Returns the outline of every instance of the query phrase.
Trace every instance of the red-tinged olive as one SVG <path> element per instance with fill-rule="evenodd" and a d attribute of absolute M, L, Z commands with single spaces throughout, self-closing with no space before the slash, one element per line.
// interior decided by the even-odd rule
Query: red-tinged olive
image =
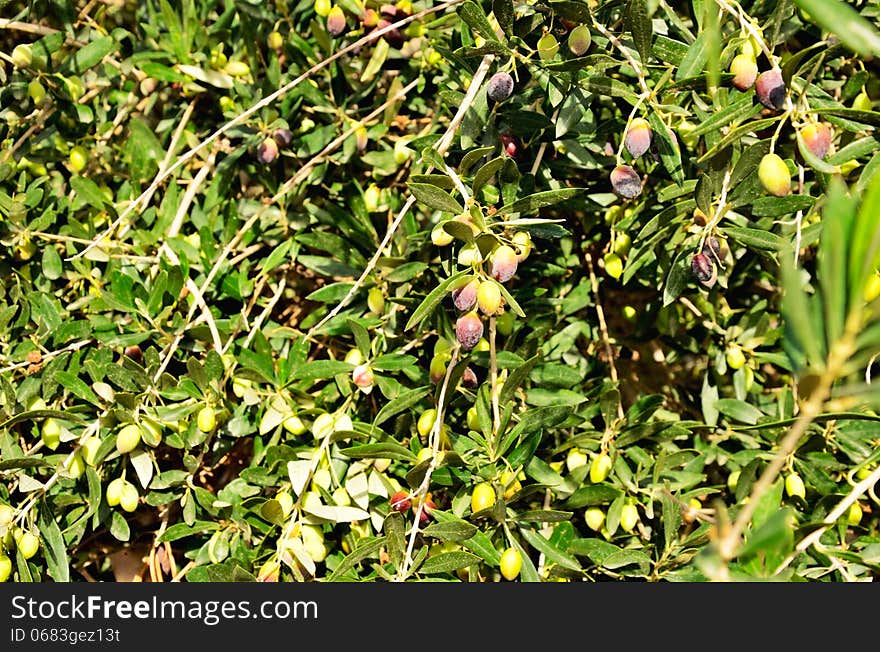
<path fill-rule="evenodd" d="M 436 504 L 431 498 L 430 494 L 427 494 L 423 506 L 420 516 L 420 524 L 425 525 L 430 519 L 432 510 L 436 508 Z"/>
<path fill-rule="evenodd" d="M 592 39 L 588 25 L 578 25 L 569 33 L 568 40 L 568 46 L 573 55 L 580 57 L 584 55 L 589 49 L 591 45 Z"/>
<path fill-rule="evenodd" d="M 733 86 L 741 91 L 747 90 L 754 85 L 758 72 L 757 64 L 754 57 L 744 54 L 738 54 L 732 61 L 730 67 L 730 73 L 734 75 L 732 82 Z"/>
<path fill-rule="evenodd" d="M 691 266 L 692 272 L 699 282 L 706 286 L 711 288 L 717 280 L 717 272 L 714 263 L 706 254 L 698 253 L 693 256 L 691 260 Z"/>
<path fill-rule="evenodd" d="M 517 255 L 513 248 L 508 245 L 501 245 L 492 252 L 490 259 L 490 275 L 497 281 L 501 283 L 505 283 L 513 277 L 517 270 L 518 264 L 518 260 Z"/>
<path fill-rule="evenodd" d="M 824 123 L 810 123 L 801 130 L 801 136 L 805 144 L 815 156 L 821 159 L 825 157 L 830 149 L 832 134 L 830 127 Z"/>
<path fill-rule="evenodd" d="M 277 157 L 279 152 L 277 142 L 271 137 L 263 140 L 258 147 L 257 152 L 257 160 L 262 164 L 268 164 L 274 161 Z"/>
<path fill-rule="evenodd" d="M 477 377 L 475 373 L 469 365 L 464 371 L 461 380 L 461 384 L 466 388 L 470 389 L 474 389 L 478 386 L 479 382 Z"/>
<path fill-rule="evenodd" d="M 610 175 L 610 179 L 613 191 L 620 196 L 628 199 L 632 199 L 636 197 L 641 193 L 642 187 L 642 181 L 638 174 L 631 166 L 625 165 L 618 165 L 612 171 Z"/>
<path fill-rule="evenodd" d="M 720 243 L 717 238 L 713 236 L 708 236 L 705 241 L 702 248 L 702 253 L 708 256 L 715 261 L 720 263 L 722 256 L 722 251 Z"/>
<path fill-rule="evenodd" d="M 293 132 L 290 130 L 285 128 L 281 128 L 274 131 L 272 137 L 280 148 L 284 148 L 289 147 L 293 139 Z"/>
<path fill-rule="evenodd" d="M 465 312 L 471 310 L 477 302 L 477 295 L 480 282 L 475 279 L 465 285 L 452 291 L 452 297 L 454 306 L 459 310 Z"/>
<path fill-rule="evenodd" d="M 764 72 L 759 75 L 755 83 L 756 93 L 759 100 L 764 106 L 770 109 L 779 110 L 783 108 L 785 102 L 786 92 L 785 84 L 780 70 L 776 68 Z"/>
<path fill-rule="evenodd" d="M 379 21 L 379 14 L 373 9 L 366 9 L 361 18 L 361 22 L 365 28 L 369 28 L 376 27 Z"/>
<path fill-rule="evenodd" d="M 499 103 L 508 99 L 512 94 L 514 86 L 514 81 L 511 75 L 506 72 L 498 72 L 489 79 L 487 86 L 487 96 L 494 102 Z"/>
<path fill-rule="evenodd" d="M 624 140 L 624 144 L 627 150 L 633 158 L 638 158 L 648 151 L 651 145 L 652 139 L 652 130 L 648 121 L 642 118 L 636 118 L 631 123 Z"/>
<path fill-rule="evenodd" d="M 362 390 L 366 390 L 372 387 L 374 380 L 374 375 L 372 370 L 368 364 L 359 364 L 352 372 L 352 379 L 355 385 Z"/>
<path fill-rule="evenodd" d="M 472 311 L 461 315 L 456 322 L 455 328 L 456 338 L 464 350 L 471 350 L 476 346 L 482 337 L 484 328 L 481 320 L 477 313 Z"/>
<path fill-rule="evenodd" d="M 499 138 L 500 138 L 505 154 L 511 157 L 515 157 L 518 150 L 518 142 L 516 138 L 509 134 L 500 134 Z"/>
<path fill-rule="evenodd" d="M 501 305 L 502 297 L 500 285 L 494 281 L 484 281 L 479 284 L 476 297 L 479 308 L 485 315 L 490 316 L 497 313 Z"/>
<path fill-rule="evenodd" d="M 781 197 L 789 195 L 791 187 L 791 174 L 783 159 L 775 153 L 768 153 L 762 159 L 759 164 L 758 171 L 759 180 L 766 191 L 774 196 Z"/>
<path fill-rule="evenodd" d="M 337 5 L 337 6 L 332 7 L 327 17 L 327 29 L 330 35 L 336 37 L 342 34 L 346 29 L 346 19 L 342 8 Z"/>
<path fill-rule="evenodd" d="M 401 490 L 393 494 L 390 499 L 390 506 L 395 511 L 401 513 L 408 511 L 411 505 L 411 502 L 408 496 L 408 492 Z"/>

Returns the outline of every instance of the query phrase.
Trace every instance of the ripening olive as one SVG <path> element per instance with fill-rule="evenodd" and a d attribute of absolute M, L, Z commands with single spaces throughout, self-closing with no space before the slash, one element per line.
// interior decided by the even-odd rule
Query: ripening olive
<path fill-rule="evenodd" d="M 765 107 L 777 110 L 782 109 L 785 103 L 786 91 L 785 84 L 781 72 L 778 67 L 764 72 L 759 75 L 755 83 L 756 93 L 759 100 Z"/>
<path fill-rule="evenodd" d="M 825 123 L 810 123 L 803 128 L 800 133 L 804 143 L 815 156 L 821 159 L 825 157 L 830 149 L 832 134 L 830 127 Z"/>
<path fill-rule="evenodd" d="M 636 118 L 631 123 L 626 132 L 624 140 L 624 144 L 627 150 L 633 158 L 638 158 L 649 150 L 652 140 L 652 130 L 648 121 L 643 118 Z"/>
<path fill-rule="evenodd" d="M 484 328 L 481 319 L 475 311 L 471 311 L 460 316 L 457 320 L 455 326 L 456 337 L 462 348 L 466 350 L 471 350 L 477 345 L 482 337 Z"/>
<path fill-rule="evenodd" d="M 501 283 L 505 283 L 513 277 L 517 270 L 518 264 L 518 260 L 517 255 L 513 248 L 508 245 L 502 245 L 494 249 L 490 257 L 490 275 L 497 281 Z"/>
<path fill-rule="evenodd" d="M 480 283 L 476 294 L 476 301 L 479 308 L 485 315 L 490 316 L 496 314 L 501 306 L 502 296 L 500 286 L 497 282 L 488 280 Z"/>
<path fill-rule="evenodd" d="M 601 453 L 593 459 L 590 470 L 590 480 L 594 483 L 599 483 L 605 480 L 609 475 L 613 465 L 610 456 L 606 453 Z"/>
<path fill-rule="evenodd" d="M 625 165 L 618 165 L 612 171 L 610 175 L 610 181 L 614 192 L 620 196 L 629 199 L 633 199 L 641 193 L 642 187 L 641 179 L 638 174 L 631 166 Z"/>
<path fill-rule="evenodd" d="M 734 75 L 732 82 L 733 86 L 741 91 L 747 90 L 754 85 L 758 72 L 757 64 L 754 57 L 746 54 L 738 54 L 732 61 L 729 69 L 730 73 Z"/>
<path fill-rule="evenodd" d="M 494 102 L 499 103 L 504 101 L 510 97 L 513 91 L 514 85 L 514 81 L 510 74 L 506 72 L 496 72 L 489 80 L 487 84 L 487 97 Z"/>
<path fill-rule="evenodd" d="M 502 576 L 509 581 L 512 581 L 519 576 L 522 566 L 522 559 L 521 554 L 516 548 L 508 547 L 501 555 L 499 564 Z"/>
<path fill-rule="evenodd" d="M 494 487 L 488 482 L 480 482 L 473 489 L 471 497 L 471 508 L 473 513 L 479 512 L 493 506 L 496 501 L 496 495 Z"/>

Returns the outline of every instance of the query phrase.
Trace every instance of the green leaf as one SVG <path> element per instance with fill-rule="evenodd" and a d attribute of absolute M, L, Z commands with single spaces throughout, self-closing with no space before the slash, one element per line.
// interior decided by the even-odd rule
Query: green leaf
<path fill-rule="evenodd" d="M 724 127 L 732 123 L 739 121 L 746 120 L 761 112 L 761 105 L 755 103 L 752 95 L 745 95 L 709 116 L 690 132 L 690 136 L 696 137 L 710 133 L 720 131 Z"/>
<path fill-rule="evenodd" d="M 472 192 L 476 196 L 482 188 L 505 164 L 506 158 L 501 156 L 490 161 L 484 165 L 476 172 L 472 185 Z"/>
<path fill-rule="evenodd" d="M 641 60 L 644 65 L 648 64 L 650 57 L 653 31 L 652 26 L 652 21 L 650 17 L 646 0 L 630 0 L 627 6 L 627 13 L 626 18 L 627 26 L 631 33 Z"/>
<path fill-rule="evenodd" d="M 517 389 L 519 388 L 531 372 L 535 365 L 542 359 L 543 355 L 535 355 L 510 373 L 500 391 L 499 396 L 499 401 L 503 404 L 512 398 Z"/>
<path fill-rule="evenodd" d="M 679 81 L 699 75 L 703 70 L 708 59 L 708 50 L 706 42 L 710 35 L 709 32 L 701 32 L 694 43 L 690 46 L 687 53 L 676 71 L 675 80 Z"/>
<path fill-rule="evenodd" d="M 47 571 L 54 581 L 60 583 L 70 582 L 69 564 L 67 554 L 67 548 L 60 529 L 53 516 L 53 512 L 44 500 L 40 507 L 38 525 L 41 536 L 44 542 L 44 549 Z"/>
<path fill-rule="evenodd" d="M 720 399 L 716 402 L 716 408 L 722 413 L 734 419 L 743 423 L 756 424 L 760 418 L 765 415 L 759 409 L 745 402 L 735 399 L 726 398 Z"/>
<path fill-rule="evenodd" d="M 842 335 L 846 318 L 848 297 L 847 286 L 847 245 L 851 240 L 851 230 L 855 217 L 856 211 L 854 203 L 847 195 L 847 189 L 839 179 L 835 179 L 828 191 L 822 219 L 822 232 L 819 243 L 817 276 L 821 289 L 824 309 L 826 342 L 829 349 L 839 340 Z"/>
<path fill-rule="evenodd" d="M 680 186 L 684 184 L 685 176 L 682 164 L 680 149 L 677 138 L 656 112 L 652 111 L 648 113 L 648 120 L 651 126 L 661 161 L 675 183 Z"/>
<path fill-rule="evenodd" d="M 723 227 L 721 230 L 726 236 L 746 246 L 757 249 L 771 251 L 780 251 L 789 247 L 789 242 L 777 235 L 765 230 L 740 227 Z"/>
<path fill-rule="evenodd" d="M 480 562 L 480 557 L 471 553 L 460 551 L 455 551 L 428 557 L 417 571 L 424 574 L 429 574 L 448 573 L 464 567 L 470 566 Z"/>
<path fill-rule="evenodd" d="M 101 407 L 101 401 L 89 386 L 83 381 L 72 373 L 65 371 L 58 371 L 56 374 L 56 379 L 64 388 L 80 398 L 96 406 Z"/>
<path fill-rule="evenodd" d="M 404 391 L 395 398 L 386 403 L 378 412 L 372 424 L 378 426 L 394 416 L 404 411 L 410 407 L 416 404 L 432 390 L 426 386 Z"/>
<path fill-rule="evenodd" d="M 567 189 L 553 190 L 540 192 L 527 196 L 502 207 L 496 214 L 499 215 L 505 215 L 513 213 L 527 213 L 536 212 L 540 209 L 549 206 L 571 199 L 587 191 L 585 188 L 565 188 Z"/>
<path fill-rule="evenodd" d="M 97 64 L 106 56 L 117 49 L 118 44 L 114 38 L 110 36 L 107 36 L 96 39 L 75 52 L 72 56 L 65 60 L 64 64 L 60 67 L 59 72 L 64 75 L 77 75 L 83 73 Z"/>
<path fill-rule="evenodd" d="M 423 535 L 434 537 L 443 540 L 459 543 L 471 538 L 478 532 L 478 527 L 464 521 L 450 521 L 448 522 L 431 524 L 423 530 Z"/>
<path fill-rule="evenodd" d="M 875 175 L 864 194 L 855 219 L 849 244 L 848 275 L 850 299 L 849 306 L 856 306 L 862 301 L 864 288 L 868 279 L 880 266 L 880 175 Z"/>
<path fill-rule="evenodd" d="M 381 549 L 386 545 L 386 537 L 366 539 L 360 540 L 356 548 L 340 562 L 327 579 L 328 582 L 339 581 L 345 581 L 346 573 L 360 562 L 371 557 L 378 557 Z"/>
<path fill-rule="evenodd" d="M 815 204 L 815 198 L 805 195 L 793 194 L 782 197 L 763 197 L 754 201 L 752 205 L 752 214 L 756 217 L 776 217 L 793 213 L 800 211 L 808 211 Z"/>
<path fill-rule="evenodd" d="M 433 209 L 458 214 L 463 213 L 463 208 L 459 202 L 448 192 L 432 184 L 409 182 L 408 187 L 418 201 Z"/>
<path fill-rule="evenodd" d="M 432 312 L 448 293 L 466 284 L 469 280 L 470 270 L 465 269 L 458 271 L 437 285 L 423 300 L 413 313 L 403 330 L 410 330 L 418 325 Z"/>
<path fill-rule="evenodd" d="M 548 540 L 538 533 L 526 528 L 520 528 L 520 532 L 523 538 L 528 543 L 537 550 L 545 555 L 546 559 L 569 570 L 577 572 L 581 572 L 582 568 L 576 559 L 566 552 L 558 549 L 551 544 Z"/>
<path fill-rule="evenodd" d="M 410 450 L 398 444 L 391 442 L 378 443 L 361 445 L 339 450 L 339 453 L 348 457 L 355 458 L 388 458 L 414 462 L 417 458 Z"/>
<path fill-rule="evenodd" d="M 471 27 L 474 31 L 490 41 L 499 42 L 498 38 L 481 6 L 471 0 L 468 0 L 459 8 L 458 12 L 461 19 Z"/>
<path fill-rule="evenodd" d="M 765 522 L 756 526 L 740 550 L 738 555 L 740 559 L 753 555 L 781 549 L 790 549 L 793 542 L 794 530 L 796 519 L 793 508 L 787 506 L 781 507 L 777 504 Z"/>
<path fill-rule="evenodd" d="M 855 53 L 868 57 L 880 55 L 880 34 L 869 21 L 858 13 L 854 8 L 839 0 L 793 0 L 801 9 L 809 14 L 810 20 L 836 36 L 849 48 Z"/>
<path fill-rule="evenodd" d="M 684 290 L 690 280 L 692 274 L 690 262 L 691 252 L 686 251 L 685 248 L 680 248 L 672 262 L 669 273 L 664 284 L 663 299 L 663 305 L 666 306 L 674 302 Z"/>
<path fill-rule="evenodd" d="M 89 205 L 99 210 L 104 210 L 108 207 L 106 197 L 95 182 L 85 177 L 74 175 L 70 177 L 70 184 L 75 194 Z"/>

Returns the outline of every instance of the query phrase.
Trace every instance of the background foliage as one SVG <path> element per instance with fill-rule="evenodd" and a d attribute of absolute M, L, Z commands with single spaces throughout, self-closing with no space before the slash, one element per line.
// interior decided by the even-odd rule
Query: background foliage
<path fill-rule="evenodd" d="M 0 234 L 6 254 L 0 262 L 0 570 L 16 581 L 146 580 L 383 581 L 702 581 L 706 580 L 871 581 L 879 572 L 877 389 L 870 376 L 879 347 L 880 159 L 875 2 L 692 0 L 374 2 L 361 0 L 53 2 L 1 2 Z M 776 109 L 734 86 L 729 64 L 744 52 L 763 70 L 780 68 L 786 102 Z M 500 315 L 471 314 L 477 345 L 466 349 L 453 295 L 475 278 L 500 291 Z M 766 191 L 757 167 L 770 151 L 781 156 L 793 179 L 784 197 Z M 630 199 L 614 192 L 609 173 L 619 164 L 633 166 L 642 184 Z M 623 138 L 635 118 L 647 119 L 652 147 L 634 159 Z M 512 74 L 514 93 L 502 102 L 487 98 L 487 79 L 501 71 Z M 831 128 L 830 151 L 814 153 L 803 128 L 819 121 Z M 692 258 L 710 253 L 711 283 L 695 278 Z M 519 259 L 501 261 L 500 247 L 510 247 Z"/>

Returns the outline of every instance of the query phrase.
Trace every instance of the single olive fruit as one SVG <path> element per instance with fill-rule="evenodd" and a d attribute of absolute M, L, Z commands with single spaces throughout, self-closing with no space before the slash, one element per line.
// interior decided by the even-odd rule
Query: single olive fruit
<path fill-rule="evenodd" d="M 36 105 L 40 105 L 46 97 L 46 90 L 38 79 L 32 79 L 28 84 L 28 95 Z"/>
<path fill-rule="evenodd" d="M 876 272 L 871 275 L 866 284 L 863 293 L 863 297 L 866 303 L 869 303 L 880 297 L 880 272 Z"/>
<path fill-rule="evenodd" d="M 768 153 L 761 159 L 758 169 L 758 176 L 762 185 L 767 192 L 775 196 L 780 197 L 788 195 L 791 189 L 791 175 L 788 167 L 780 156 L 774 153 Z"/>
<path fill-rule="evenodd" d="M 501 574 L 506 580 L 511 581 L 515 580 L 519 576 L 522 566 L 522 559 L 521 554 L 516 548 L 508 547 L 501 555 L 499 564 Z"/>
<path fill-rule="evenodd" d="M 266 165 L 271 163 L 277 159 L 279 152 L 277 142 L 271 137 L 266 137 L 260 144 L 257 149 L 256 157 L 259 163 Z"/>
<path fill-rule="evenodd" d="M 499 136 L 504 152 L 507 156 L 514 157 L 516 156 L 518 149 L 518 141 L 514 135 L 504 133 Z"/>
<path fill-rule="evenodd" d="M 802 479 L 796 472 L 791 472 L 785 478 L 785 490 L 788 496 L 794 497 L 805 498 L 805 486 Z"/>
<path fill-rule="evenodd" d="M 273 31 L 268 34 L 267 40 L 267 44 L 270 49 L 275 50 L 279 50 L 283 45 L 283 36 L 277 31 Z"/>
<path fill-rule="evenodd" d="M 606 253 L 603 258 L 604 267 L 609 276 L 615 279 L 619 279 L 622 275 L 624 266 L 622 260 L 619 255 L 613 252 Z"/>
<path fill-rule="evenodd" d="M 438 383 L 445 377 L 449 356 L 445 353 L 432 356 L 429 367 L 429 377 L 433 383 Z"/>
<path fill-rule="evenodd" d="M 635 505 L 631 503 L 627 503 L 622 506 L 619 523 L 622 529 L 627 532 L 631 532 L 635 527 L 639 520 L 638 511 Z"/>
<path fill-rule="evenodd" d="M 727 349 L 725 355 L 728 366 L 732 369 L 736 370 L 741 368 L 745 364 L 746 358 L 741 348 L 735 344 L 731 344 Z"/>
<path fill-rule="evenodd" d="M 518 263 L 517 255 L 513 248 L 508 245 L 501 245 L 494 249 L 490 257 L 490 275 L 497 281 L 501 283 L 505 283 L 513 277 L 517 271 Z"/>
<path fill-rule="evenodd" d="M 499 103 L 508 99 L 512 94 L 514 86 L 514 81 L 511 75 L 506 72 L 496 72 L 489 80 L 487 84 L 487 97 L 494 102 Z"/>
<path fill-rule="evenodd" d="M 420 436 L 423 438 L 427 437 L 431 431 L 437 418 L 437 409 L 431 408 L 424 411 L 419 417 L 417 421 L 417 430 Z"/>
<path fill-rule="evenodd" d="M 832 133 L 828 124 L 824 123 L 810 123 L 803 128 L 800 133 L 804 143 L 815 156 L 822 159 L 826 156 L 830 148 L 832 137 Z"/>
<path fill-rule="evenodd" d="M 295 435 L 300 435 L 305 433 L 307 429 L 305 425 L 299 416 L 291 414 L 282 421 L 283 428 L 288 432 Z"/>
<path fill-rule="evenodd" d="M 327 17 L 332 9 L 332 0 L 315 0 L 314 5 L 314 10 L 317 15 L 321 17 Z"/>
<path fill-rule="evenodd" d="M 633 158 L 638 158 L 648 151 L 651 145 L 652 139 L 652 130 L 648 121 L 643 118 L 636 118 L 631 123 L 626 132 L 624 140 L 624 144 L 627 150 Z"/>
<path fill-rule="evenodd" d="M 868 94 L 863 89 L 854 99 L 852 105 L 853 109 L 861 111 L 871 111 L 873 106 L 872 101 Z"/>
<path fill-rule="evenodd" d="M 335 4 L 332 8 L 327 17 L 327 29 L 329 34 L 335 37 L 339 36 L 346 31 L 347 25 L 346 18 L 342 8 Z"/>
<path fill-rule="evenodd" d="M 587 525 L 592 530 L 597 532 L 601 530 L 605 520 L 605 513 L 600 507 L 588 507 L 584 513 L 584 518 Z"/>
<path fill-rule="evenodd" d="M 59 446 L 62 429 L 59 421 L 51 417 L 45 419 L 41 428 L 41 441 L 46 447 L 52 450 L 56 450 Z"/>
<path fill-rule="evenodd" d="M 6 504 L 0 504 L 0 527 L 5 527 L 12 523 L 15 514 L 15 510 L 10 505 Z"/>
<path fill-rule="evenodd" d="M 136 510 L 139 502 L 139 494 L 135 485 L 129 482 L 125 482 L 122 487 L 119 504 L 122 509 L 127 512 L 132 512 Z"/>
<path fill-rule="evenodd" d="M 568 40 L 568 45 L 569 49 L 574 55 L 579 57 L 584 55 L 590 48 L 592 41 L 591 33 L 587 25 L 578 25 L 569 33 Z"/>
<path fill-rule="evenodd" d="M 714 285 L 717 280 L 717 271 L 713 262 L 705 253 L 698 253 L 691 257 L 691 266 L 692 272 L 696 279 L 702 284 L 710 288 Z"/>
<path fill-rule="evenodd" d="M 518 231 L 513 234 L 511 239 L 517 258 L 518 263 L 521 263 L 529 257 L 532 247 L 532 241 L 530 233 L 527 231 Z"/>
<path fill-rule="evenodd" d="M 355 385 L 362 390 L 364 390 L 372 387 L 374 380 L 374 374 L 371 368 L 368 364 L 359 364 L 352 372 L 352 380 Z"/>
<path fill-rule="evenodd" d="M 471 311 L 460 316 L 457 320 L 455 326 L 456 337 L 462 348 L 469 351 L 477 345 L 482 337 L 484 329 L 483 324 L 477 312 Z"/>
<path fill-rule="evenodd" d="M 111 481 L 108 485 L 105 493 L 107 504 L 112 507 L 119 504 L 122 496 L 124 485 L 125 487 L 126 481 L 120 477 Z"/>
<path fill-rule="evenodd" d="M 80 450 L 76 450 L 64 461 L 64 468 L 69 478 L 73 479 L 77 479 L 81 477 L 85 471 L 86 465 L 82 454 Z"/>
<path fill-rule="evenodd" d="M 593 459 L 590 469 L 590 480 L 594 483 L 599 483 L 605 480 L 609 475 L 613 465 L 611 458 L 607 453 L 601 453 Z"/>
<path fill-rule="evenodd" d="M 479 386 L 479 381 L 476 374 L 470 366 L 467 366 L 464 371 L 461 378 L 461 385 L 466 388 L 471 389 L 475 389 Z"/>
<path fill-rule="evenodd" d="M 457 257 L 458 264 L 464 267 L 474 266 L 482 261 L 482 256 L 478 247 L 475 243 L 469 243 L 462 246 L 459 250 Z"/>
<path fill-rule="evenodd" d="M 322 529 L 318 525 L 304 524 L 300 532 L 304 549 L 311 559 L 316 563 L 320 563 L 325 560 L 328 552 Z"/>
<path fill-rule="evenodd" d="M 368 291 L 367 304 L 368 308 L 374 315 L 381 315 L 384 313 L 385 305 L 385 298 L 384 293 L 381 288 L 374 286 Z"/>
<path fill-rule="evenodd" d="M 557 40 L 553 33 L 548 31 L 543 34 L 537 43 L 537 48 L 538 54 L 541 60 L 546 61 L 554 58 L 558 51 L 559 45 Z"/>
<path fill-rule="evenodd" d="M 614 238 L 613 251 L 620 256 L 624 256 L 629 252 L 632 243 L 630 235 L 625 232 L 618 232 Z"/>
<path fill-rule="evenodd" d="M 197 425 L 200 431 L 208 433 L 211 432 L 216 428 L 217 422 L 215 410 L 210 406 L 204 406 L 199 411 L 197 415 Z"/>
<path fill-rule="evenodd" d="M 511 312 L 504 312 L 496 317 L 496 328 L 499 333 L 505 336 L 509 336 L 513 331 L 516 319 L 515 315 Z"/>
<path fill-rule="evenodd" d="M 863 515 L 863 511 L 859 504 L 856 502 L 850 506 L 847 516 L 847 521 L 849 525 L 856 526 L 861 522 Z"/>
<path fill-rule="evenodd" d="M 249 66 L 246 62 L 234 60 L 227 62 L 223 69 L 226 73 L 234 77 L 244 77 L 250 74 L 250 70 Z"/>
<path fill-rule="evenodd" d="M 441 223 L 433 226 L 431 233 L 431 239 L 433 244 L 437 246 L 445 246 L 451 243 L 454 239 L 452 235 L 443 228 L 443 224 Z"/>
<path fill-rule="evenodd" d="M 279 128 L 274 131 L 272 135 L 273 140 L 275 141 L 279 148 L 286 148 L 290 146 L 293 140 L 293 133 L 291 130 L 284 128 Z"/>
<path fill-rule="evenodd" d="M 33 62 L 33 56 L 31 44 L 19 44 L 12 50 L 11 58 L 13 65 L 17 68 L 26 68 Z"/>
<path fill-rule="evenodd" d="M 38 552 L 40 544 L 40 538 L 29 531 L 23 531 L 16 539 L 16 546 L 24 559 L 30 559 Z"/>
<path fill-rule="evenodd" d="M 621 197 L 628 199 L 632 199 L 638 196 L 642 190 L 642 182 L 637 172 L 631 166 L 625 165 L 618 165 L 612 171 L 610 175 L 610 181 L 614 192 Z"/>
<path fill-rule="evenodd" d="M 781 72 L 778 67 L 764 72 L 759 75 L 755 82 L 756 93 L 759 100 L 765 107 L 776 110 L 782 109 L 785 103 L 786 89 Z"/>
<path fill-rule="evenodd" d="M 479 512 L 493 506 L 496 501 L 496 493 L 494 487 L 488 482 L 480 482 L 473 489 L 471 497 L 471 508 L 473 513 Z"/>
<path fill-rule="evenodd" d="M 477 291 L 476 300 L 478 307 L 485 315 L 490 316 L 496 314 L 501 306 L 502 296 L 500 286 L 497 282 L 488 280 L 480 283 Z"/>
<path fill-rule="evenodd" d="M 469 429 L 480 433 L 480 422 L 479 422 L 477 409 L 475 406 L 471 406 L 466 412 L 466 423 Z"/>
<path fill-rule="evenodd" d="M 10 558 L 4 553 L 0 552 L 0 582 L 6 582 L 11 575 L 12 571 L 12 562 Z"/>
<path fill-rule="evenodd" d="M 735 470 L 728 475 L 727 482 L 727 486 L 730 492 L 734 492 L 737 487 L 741 472 L 740 470 Z"/>
<path fill-rule="evenodd" d="M 518 492 L 522 489 L 521 482 L 514 472 L 506 470 L 500 475 L 500 482 L 503 489 L 503 495 L 504 499 L 508 500 L 514 496 Z"/>
<path fill-rule="evenodd" d="M 715 236 L 708 236 L 704 242 L 701 252 L 720 264 L 723 254 L 721 244 Z"/>
<path fill-rule="evenodd" d="M 459 310 L 465 312 L 472 310 L 477 302 L 478 291 L 481 284 L 477 279 L 473 279 L 465 285 L 455 289 L 451 293 L 454 306 Z"/>
<path fill-rule="evenodd" d="M 738 54 L 732 61 L 729 69 L 730 73 L 734 75 L 732 82 L 733 86 L 741 91 L 746 91 L 754 85 L 758 72 L 757 64 L 754 57 L 746 54 Z"/>
<path fill-rule="evenodd" d="M 583 451 L 576 447 L 572 447 L 568 452 L 566 458 L 566 467 L 570 472 L 578 468 L 585 466 L 589 463 L 589 458 Z"/>
<path fill-rule="evenodd" d="M 411 505 L 411 502 L 408 496 L 408 492 L 404 490 L 400 490 L 393 494 L 390 499 L 390 505 L 391 509 L 400 513 L 408 511 Z"/>
<path fill-rule="evenodd" d="M 137 447 L 141 440 L 142 436 L 140 427 L 136 424 L 128 424 L 121 429 L 117 435 L 116 444 L 117 451 L 122 454 L 129 453 Z"/>

